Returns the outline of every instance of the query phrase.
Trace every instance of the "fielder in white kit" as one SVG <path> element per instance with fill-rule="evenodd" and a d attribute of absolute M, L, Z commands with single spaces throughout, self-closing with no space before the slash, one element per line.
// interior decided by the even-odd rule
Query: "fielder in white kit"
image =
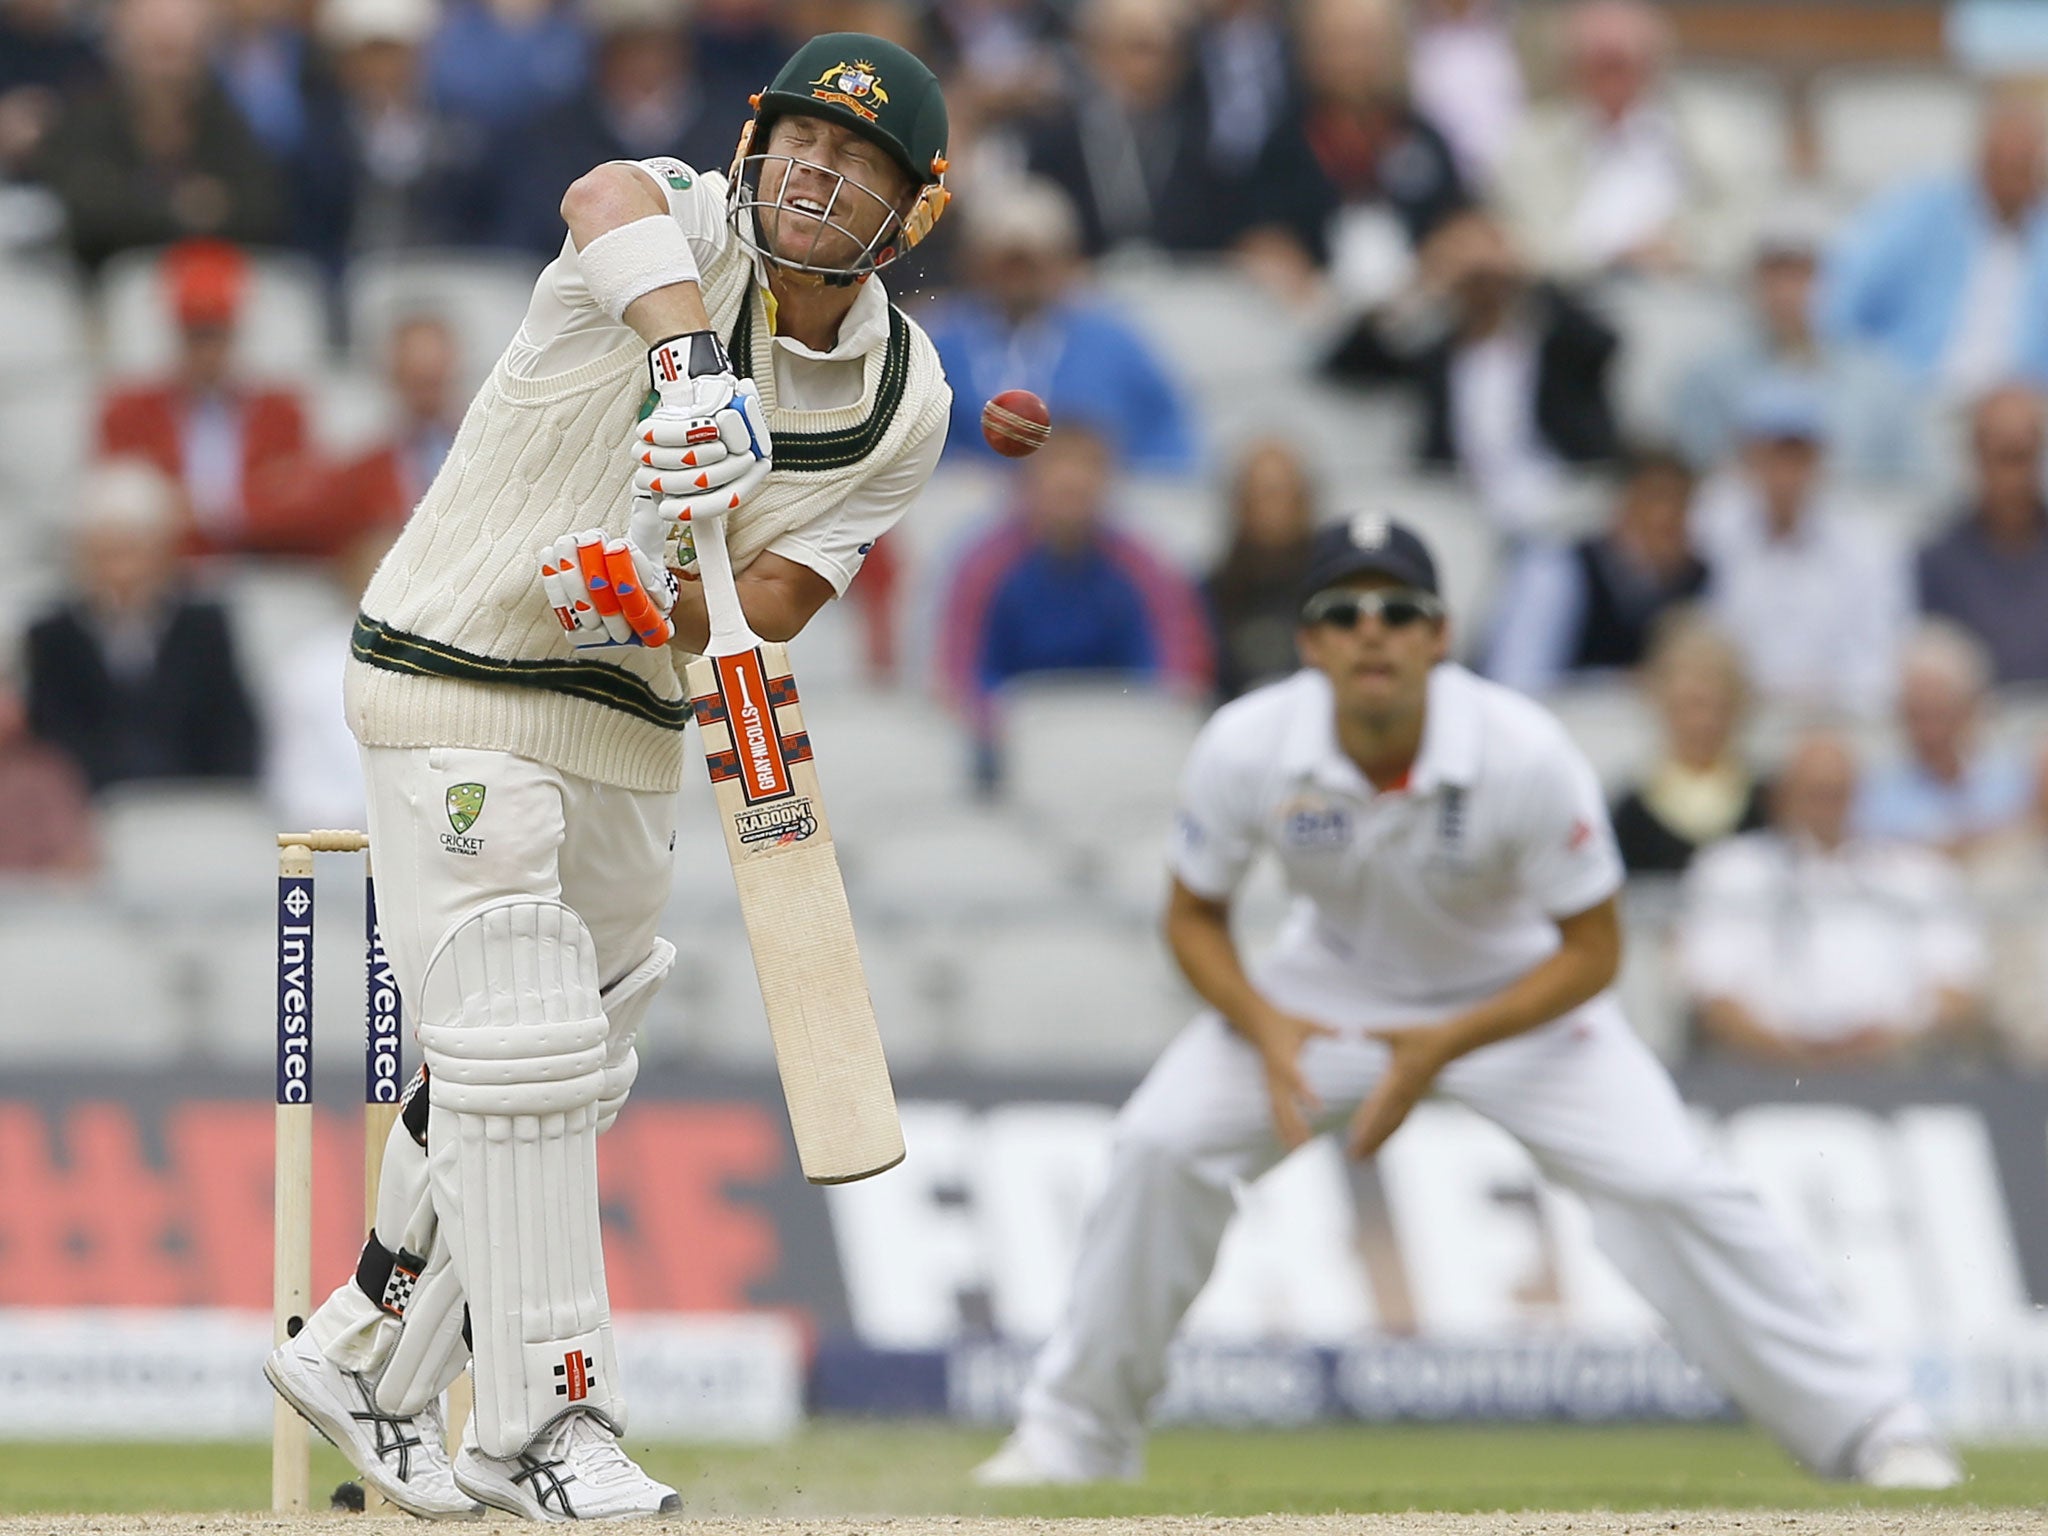
<path fill-rule="evenodd" d="M 1897 1369 L 1867 1346 L 1758 1200 L 1698 1139 L 1668 1075 L 1630 1029 L 1609 990 L 1621 956 L 1616 899 L 1623 877 L 1595 773 L 1547 711 L 1447 661 L 1447 621 L 1429 551 L 1410 529 L 1367 515 L 1320 531 L 1298 633 L 1305 670 L 1223 707 L 1202 731 L 1185 772 L 1165 933 L 1184 973 L 1209 1006 L 1169 1047 L 1118 1116 L 1107 1187 L 1087 1222 L 1064 1321 L 1036 1361 L 1015 1433 L 976 1475 L 991 1486 L 1134 1478 L 1141 1470 L 1146 1411 L 1164 1384 L 1168 1343 L 1211 1271 L 1242 1181 L 1255 1179 L 1314 1133 L 1340 1131 L 1351 1156 L 1372 1156 L 1427 1093 L 1458 1101 L 1513 1133 L 1547 1176 L 1585 1198 L 1600 1246 L 1664 1319 L 1687 1354 L 1811 1471 L 1888 1487 L 1947 1488 L 1962 1474 Z M 1276 853 L 1295 901 L 1282 937 L 1247 970 L 1228 929 L 1231 895 L 1262 846 Z"/>
<path fill-rule="evenodd" d="M 755 100 L 728 178 L 665 159 L 598 166 L 569 189 L 562 206 L 570 238 L 540 279 L 524 324 L 466 414 L 447 460 L 363 597 L 346 681 L 348 720 L 362 746 L 384 939 L 426 1061 L 387 1148 L 374 1228 L 354 1273 L 265 1364 L 272 1385 L 394 1503 L 420 1517 L 476 1517 L 484 1505 L 541 1521 L 662 1514 L 680 1502 L 619 1448 L 625 1420 L 599 1231 L 596 1140 L 618 1114 L 636 1074 L 635 1034 L 676 953 L 656 931 L 667 897 L 687 706 L 677 652 L 703 648 L 709 625 L 694 574 L 694 536 L 718 520 L 752 629 L 785 640 L 839 593 L 928 479 L 942 447 L 951 397 L 930 340 L 889 301 L 874 273 L 921 238 L 943 209 L 947 113 L 932 72 L 899 46 L 862 34 L 825 34 L 802 46 Z M 441 1444 L 440 1394 L 474 1362 L 475 1411 L 453 1464 Z"/>

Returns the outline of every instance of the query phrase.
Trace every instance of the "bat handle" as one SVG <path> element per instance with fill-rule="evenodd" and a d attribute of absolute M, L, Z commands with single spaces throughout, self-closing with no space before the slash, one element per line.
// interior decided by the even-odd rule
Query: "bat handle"
<path fill-rule="evenodd" d="M 721 518 L 692 526 L 692 535 L 709 621 L 709 636 L 705 654 L 713 657 L 745 653 L 763 643 L 750 627 L 739 599 Z"/>

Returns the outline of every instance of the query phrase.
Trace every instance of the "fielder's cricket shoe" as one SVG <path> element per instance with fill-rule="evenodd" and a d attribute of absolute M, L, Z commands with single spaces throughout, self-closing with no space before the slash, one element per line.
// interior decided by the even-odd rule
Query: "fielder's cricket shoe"
<path fill-rule="evenodd" d="M 456 1486 L 445 1447 L 445 1431 L 438 1403 L 410 1419 L 391 1415 L 378 1408 L 369 1379 L 326 1360 L 304 1331 L 276 1347 L 264 1365 L 265 1376 L 287 1403 L 340 1450 L 365 1483 L 406 1512 L 427 1519 L 476 1519 L 484 1514 L 483 1506 Z"/>
<path fill-rule="evenodd" d="M 1857 1481 L 1873 1488 L 1938 1492 L 1958 1486 L 1965 1478 L 1959 1460 L 1934 1429 L 1924 1410 L 1916 1404 L 1903 1404 L 1877 1421 L 1863 1436 L 1854 1453 L 1853 1474 Z"/>
<path fill-rule="evenodd" d="M 1040 1437 L 1028 1437 L 1021 1431 L 1013 1433 L 993 1455 L 975 1467 L 970 1477 L 977 1486 L 992 1488 L 1066 1486 L 1107 1481 L 1135 1481 L 1139 1475 L 1136 1466 L 1111 1466 L 1085 1456 L 1071 1448 L 1050 1444 Z"/>
<path fill-rule="evenodd" d="M 490 1506 L 531 1519 L 545 1521 L 629 1519 L 680 1512 L 680 1494 L 645 1474 L 619 1447 L 616 1437 L 600 1420 L 585 1412 L 574 1412 L 542 1433 L 523 1453 L 502 1458 L 484 1454 L 477 1442 L 474 1416 L 454 1463 L 454 1481 L 463 1491 Z"/>
<path fill-rule="evenodd" d="M 1858 1454 L 1857 1480 L 1870 1488 L 1940 1492 L 1960 1485 L 1965 1475 L 1956 1455 L 1937 1439 L 1900 1439 L 1877 1444 Z"/>

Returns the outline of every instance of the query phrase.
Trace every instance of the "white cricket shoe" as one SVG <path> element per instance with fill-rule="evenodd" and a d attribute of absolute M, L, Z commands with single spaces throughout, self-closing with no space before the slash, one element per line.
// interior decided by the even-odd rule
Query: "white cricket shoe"
<path fill-rule="evenodd" d="M 1136 1481 L 1137 1472 L 1131 1468 L 1112 1469 L 1089 1463 L 1083 1456 L 1051 1447 L 1036 1437 L 1029 1439 L 1020 1432 L 1013 1433 L 995 1453 L 972 1470 L 971 1479 L 978 1486 L 989 1488 L 1010 1488 L 1077 1485 L 1107 1481 Z"/>
<path fill-rule="evenodd" d="M 616 1437 L 597 1417 L 578 1410 L 550 1427 L 520 1454 L 502 1458 L 483 1453 L 477 1440 L 474 1416 L 454 1464 L 454 1481 L 463 1491 L 490 1506 L 531 1519 L 545 1521 L 629 1519 L 680 1512 L 680 1494 L 645 1474 L 620 1448 Z"/>
<path fill-rule="evenodd" d="M 1964 1472 L 1954 1453 L 1940 1437 L 1923 1407 L 1909 1400 L 1895 1405 L 1866 1430 L 1853 1453 L 1852 1475 L 1856 1481 L 1874 1488 L 1932 1492 L 1952 1488 L 1964 1481 Z"/>
<path fill-rule="evenodd" d="M 1932 1439 L 1897 1439 L 1875 1445 L 1858 1454 L 1857 1480 L 1871 1488 L 1939 1492 L 1958 1486 L 1964 1479 L 1963 1469 L 1952 1451 L 1940 1441 Z"/>
<path fill-rule="evenodd" d="M 445 1447 L 445 1431 L 438 1403 L 408 1419 L 379 1409 L 369 1380 L 326 1359 L 303 1331 L 278 1346 L 266 1360 L 263 1372 L 278 1394 L 341 1452 L 368 1486 L 408 1513 L 426 1519 L 477 1519 L 484 1515 L 483 1506 L 456 1486 Z"/>

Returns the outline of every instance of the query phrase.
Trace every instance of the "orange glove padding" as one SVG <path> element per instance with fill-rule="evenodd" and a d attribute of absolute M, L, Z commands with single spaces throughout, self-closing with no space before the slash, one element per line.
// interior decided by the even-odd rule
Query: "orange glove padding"
<path fill-rule="evenodd" d="M 625 539 L 607 539 L 601 530 L 564 536 L 541 554 L 541 579 L 549 603 L 577 651 L 630 646 L 658 646 L 668 643 L 675 632 L 667 617 L 676 596 L 675 579 L 654 560 Z"/>

